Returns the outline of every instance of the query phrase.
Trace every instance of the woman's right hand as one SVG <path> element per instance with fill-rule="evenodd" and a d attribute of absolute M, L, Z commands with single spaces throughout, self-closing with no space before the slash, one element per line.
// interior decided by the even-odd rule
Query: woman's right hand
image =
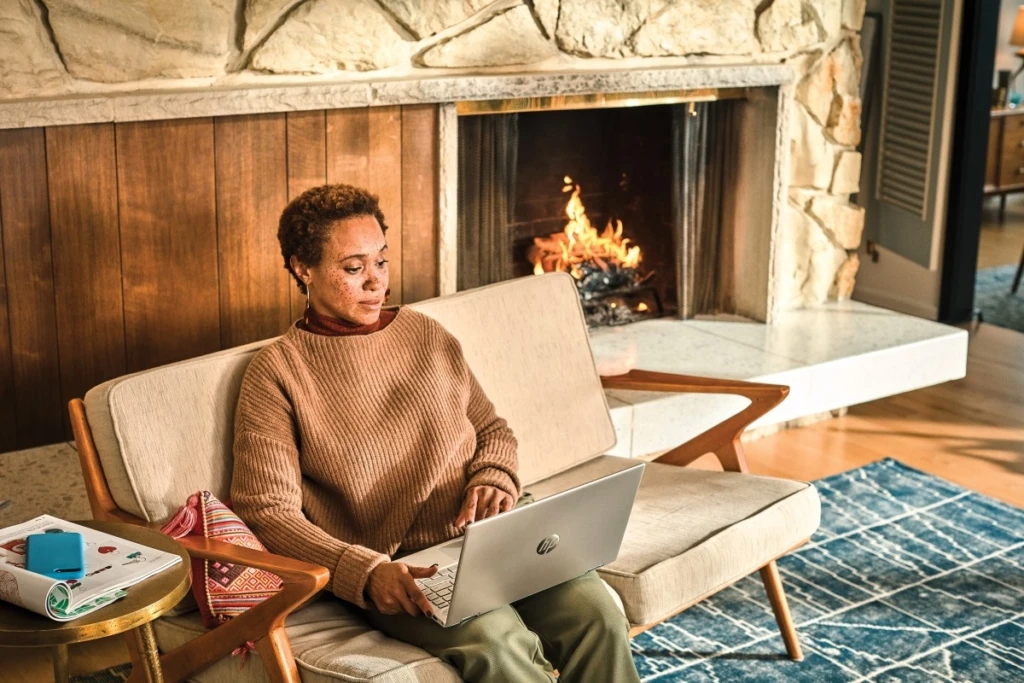
<path fill-rule="evenodd" d="M 371 572 L 368 580 L 367 591 L 371 600 L 376 608 L 381 614 L 392 615 L 404 612 L 414 617 L 422 614 L 429 615 L 433 610 L 431 604 L 414 580 L 432 577 L 437 571 L 437 566 L 427 568 L 412 566 L 399 562 L 387 562 L 377 565 Z"/>

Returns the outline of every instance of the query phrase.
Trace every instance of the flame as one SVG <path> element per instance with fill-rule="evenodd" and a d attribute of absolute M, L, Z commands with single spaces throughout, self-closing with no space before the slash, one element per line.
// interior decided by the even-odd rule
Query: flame
<path fill-rule="evenodd" d="M 625 268 L 636 268 L 642 259 L 640 246 L 630 246 L 631 239 L 622 237 L 623 229 L 622 222 L 609 220 L 603 232 L 599 233 L 591 224 L 580 197 L 581 187 L 565 175 L 563 193 L 572 193 L 564 210 L 569 220 L 561 233 L 555 233 L 549 238 L 537 238 L 530 257 L 536 274 L 552 271 L 567 271 L 579 280 L 582 276 L 581 264 L 590 262 L 607 271 L 610 264 Z"/>

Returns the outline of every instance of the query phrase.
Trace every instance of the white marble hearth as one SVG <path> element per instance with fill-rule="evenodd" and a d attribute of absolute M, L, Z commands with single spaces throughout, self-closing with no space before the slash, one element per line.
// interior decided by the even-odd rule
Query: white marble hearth
<path fill-rule="evenodd" d="M 707 319 L 687 321 L 662 319 L 591 331 L 592 348 L 603 375 L 625 364 L 647 370 L 783 384 L 792 388 L 788 399 L 755 423 L 752 428 L 765 427 L 963 377 L 966 371 L 968 333 L 964 330 L 852 301 L 842 301 L 782 313 L 773 324 Z M 619 439 L 611 454 L 638 457 L 657 453 L 680 444 L 747 406 L 747 399 L 735 396 L 622 391 L 606 392 Z"/>

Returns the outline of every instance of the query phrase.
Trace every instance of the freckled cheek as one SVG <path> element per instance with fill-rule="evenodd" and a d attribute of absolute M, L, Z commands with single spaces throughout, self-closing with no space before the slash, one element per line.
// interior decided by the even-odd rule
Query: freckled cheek
<path fill-rule="evenodd" d="M 352 280 L 354 279 L 344 274 L 332 274 L 329 280 L 333 290 L 336 293 L 337 299 L 340 303 L 350 303 L 357 300 L 358 288 L 357 284 Z"/>

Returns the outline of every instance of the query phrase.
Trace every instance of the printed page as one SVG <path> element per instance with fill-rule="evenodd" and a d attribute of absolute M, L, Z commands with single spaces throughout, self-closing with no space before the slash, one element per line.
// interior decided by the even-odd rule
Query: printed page
<path fill-rule="evenodd" d="M 75 618 L 128 594 L 124 589 L 182 561 L 180 556 L 154 549 L 47 515 L 43 515 L 30 521 L 0 530 L 0 563 L 0 598 L 62 621 Z M 25 538 L 33 533 L 77 532 L 82 534 L 85 550 L 85 576 L 79 580 L 58 581 L 25 569 Z"/>

